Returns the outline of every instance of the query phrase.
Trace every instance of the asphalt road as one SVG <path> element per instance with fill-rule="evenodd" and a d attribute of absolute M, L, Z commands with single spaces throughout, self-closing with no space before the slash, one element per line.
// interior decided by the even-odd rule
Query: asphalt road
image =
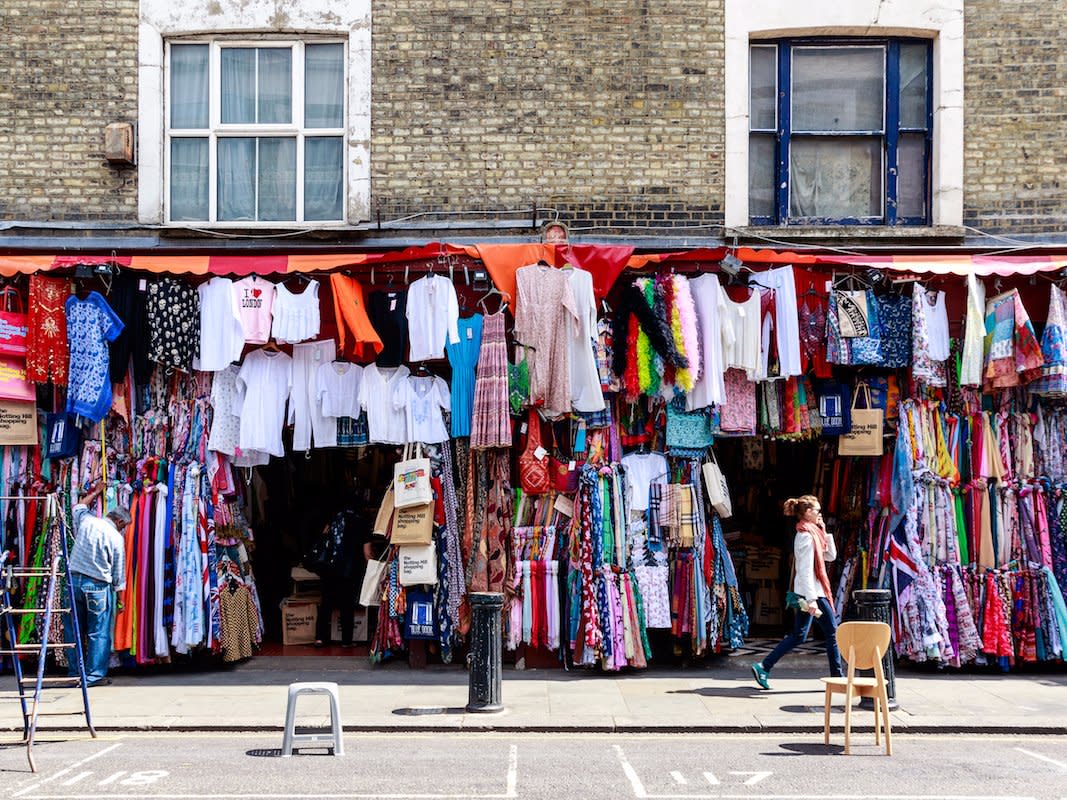
<path fill-rule="evenodd" d="M 750 735 L 474 734 L 443 731 L 431 734 L 347 734 L 345 757 L 336 758 L 312 749 L 286 759 L 280 758 L 280 734 L 119 734 L 98 738 L 44 739 L 36 747 L 39 774 L 29 774 L 22 746 L 0 746 L 0 798 L 15 800 L 133 799 L 210 800 L 389 798 L 396 800 L 484 800 L 581 798 L 591 800 L 718 798 L 725 800 L 848 800 L 976 800 L 980 798 L 1067 798 L 1067 738 L 1039 737 L 896 736 L 891 759 L 874 746 L 871 734 L 857 734 L 850 758 L 843 755 L 839 734 L 828 747 L 818 735 Z"/>

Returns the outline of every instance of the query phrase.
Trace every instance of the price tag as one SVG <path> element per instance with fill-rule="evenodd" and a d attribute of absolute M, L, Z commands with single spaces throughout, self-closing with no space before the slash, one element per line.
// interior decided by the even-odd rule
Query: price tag
<path fill-rule="evenodd" d="M 534 451 L 534 455 L 539 461 L 544 459 L 547 455 L 547 450 L 540 446 Z"/>
<path fill-rule="evenodd" d="M 575 460 L 571 460 L 568 464 L 568 471 L 574 471 L 576 467 L 576 462 Z"/>
<path fill-rule="evenodd" d="M 744 318 L 746 317 L 746 313 L 745 309 L 743 305 L 738 305 L 737 310 L 739 317 Z"/>
<path fill-rule="evenodd" d="M 397 300 L 394 296 L 394 298 L 392 298 L 390 302 L 390 306 L 389 310 L 391 311 L 395 311 L 396 309 L 397 304 Z"/>
<path fill-rule="evenodd" d="M 572 499 L 564 495 L 559 495 L 555 501 L 554 506 L 555 510 L 571 519 L 574 513 L 574 504 Z"/>
<path fill-rule="evenodd" d="M 466 332 L 466 337 L 468 341 L 473 339 L 473 330 L 467 327 Z"/>
<path fill-rule="evenodd" d="M 147 281 L 145 278 L 141 278 L 138 285 L 139 287 L 139 291 L 143 292 L 147 290 Z"/>
<path fill-rule="evenodd" d="M 520 428 L 520 433 L 524 435 L 527 431 L 527 422 L 522 422 Z"/>

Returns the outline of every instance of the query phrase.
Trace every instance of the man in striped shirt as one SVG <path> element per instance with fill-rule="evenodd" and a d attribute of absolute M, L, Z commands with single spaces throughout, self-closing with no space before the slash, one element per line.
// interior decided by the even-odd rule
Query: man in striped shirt
<path fill-rule="evenodd" d="M 89 687 L 107 682 L 106 676 L 111 649 L 111 591 L 115 589 L 118 608 L 122 610 L 126 583 L 125 572 L 124 532 L 130 521 L 129 513 L 118 507 L 111 510 L 102 518 L 90 513 L 88 506 L 105 489 L 102 481 L 81 498 L 73 510 L 75 542 L 70 554 L 70 578 L 75 597 L 75 612 L 78 616 L 79 628 L 87 644 L 84 651 L 86 673 Z M 70 668 L 71 675 L 76 674 L 76 663 L 72 653 Z M 68 639 L 74 638 L 68 632 Z"/>

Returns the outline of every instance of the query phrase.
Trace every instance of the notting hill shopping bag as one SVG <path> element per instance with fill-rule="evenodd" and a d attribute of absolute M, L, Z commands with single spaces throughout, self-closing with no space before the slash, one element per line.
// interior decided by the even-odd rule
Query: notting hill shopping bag
<path fill-rule="evenodd" d="M 393 487 L 395 509 L 405 509 L 434 502 L 431 481 L 431 468 L 429 459 L 422 455 L 421 446 L 416 445 L 414 450 L 405 445 L 403 459 L 395 465 Z"/>
<path fill-rule="evenodd" d="M 23 309 L 20 295 L 14 287 L 6 287 L 2 292 L 4 297 L 3 308 L 0 312 L 0 355 L 25 357 L 27 350 L 28 316 Z"/>
<path fill-rule="evenodd" d="M 32 402 L 36 402 L 36 391 L 34 385 L 26 379 L 26 369 L 24 359 L 7 356 L 0 356 L 0 399 Z"/>
<path fill-rule="evenodd" d="M 433 540 L 434 518 L 435 503 L 431 502 L 421 506 L 406 508 L 398 508 L 394 509 L 390 538 L 391 544 L 400 545 L 430 545 Z"/>
<path fill-rule="evenodd" d="M 851 431 L 839 437 L 839 456 L 881 456 L 883 452 L 883 426 L 884 414 L 882 410 L 874 406 L 869 386 L 865 383 L 860 383 L 855 390 L 851 408 Z M 865 397 L 866 408 L 860 408 L 856 405 L 861 395 Z"/>
<path fill-rule="evenodd" d="M 430 585 L 436 585 L 438 578 L 435 546 L 432 544 L 424 546 L 402 546 L 398 548 L 399 572 L 399 582 L 401 586 Z"/>

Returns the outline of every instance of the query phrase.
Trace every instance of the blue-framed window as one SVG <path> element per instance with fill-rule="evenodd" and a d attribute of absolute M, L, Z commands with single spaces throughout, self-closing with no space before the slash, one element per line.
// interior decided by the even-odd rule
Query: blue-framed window
<path fill-rule="evenodd" d="M 918 39 L 792 39 L 752 42 L 750 52 L 749 216 L 751 225 L 824 224 L 879 225 L 925 225 L 930 223 L 930 165 L 932 122 L 932 59 L 930 41 Z"/>

